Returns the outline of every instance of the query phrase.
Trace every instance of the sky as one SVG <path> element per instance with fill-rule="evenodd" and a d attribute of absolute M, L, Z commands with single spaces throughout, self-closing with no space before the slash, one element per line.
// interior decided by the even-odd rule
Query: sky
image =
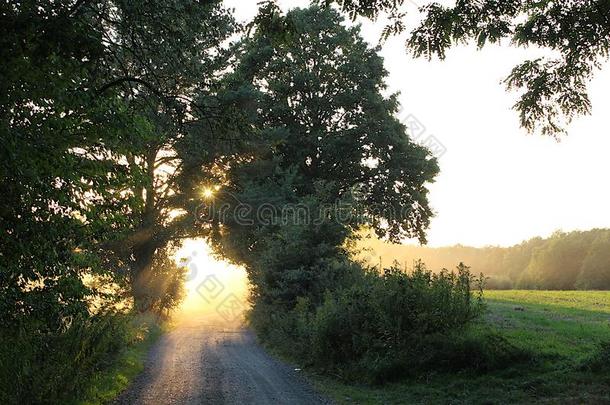
<path fill-rule="evenodd" d="M 558 142 L 552 138 L 529 134 L 519 126 L 517 113 L 511 109 L 517 98 L 516 93 L 507 93 L 501 82 L 515 65 L 526 59 L 537 55 L 535 51 L 504 46 L 487 47 L 479 51 L 473 46 L 460 46 L 449 51 L 445 61 L 414 59 L 405 52 L 404 37 L 394 37 L 385 43 L 380 53 L 389 72 L 387 82 L 392 92 L 399 92 L 403 110 L 398 118 L 416 117 L 427 130 L 422 138 L 433 135 L 447 151 L 438 160 L 442 171 L 430 188 L 430 201 L 435 214 L 428 232 L 429 246 L 463 245 L 478 246 L 494 245 L 509 246 L 536 236 L 548 236 L 555 231 L 585 230 L 597 227 L 610 227 L 610 160 L 607 155 L 610 150 L 610 113 L 610 65 L 606 65 L 589 85 L 589 92 L 593 107 L 591 116 L 577 118 L 568 128 L 569 135 Z M 248 21 L 256 14 L 257 0 L 224 0 L 227 7 L 235 8 L 235 14 L 239 21 Z M 361 20 L 363 37 L 374 47 L 378 42 L 383 23 Z M 280 0 L 279 4 L 285 11 L 294 7 L 307 7 L 308 0 Z"/>

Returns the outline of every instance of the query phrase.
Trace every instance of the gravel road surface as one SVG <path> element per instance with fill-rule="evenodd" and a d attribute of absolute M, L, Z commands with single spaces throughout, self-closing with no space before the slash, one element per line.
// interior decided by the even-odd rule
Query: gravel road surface
<path fill-rule="evenodd" d="M 226 323 L 212 317 L 204 316 L 192 316 L 177 323 L 174 329 L 162 336 L 149 352 L 144 371 L 116 401 L 116 404 L 298 404 L 329 404 L 330 402 L 314 391 L 293 367 L 282 363 L 269 356 L 256 342 L 253 333 L 238 324 L 230 326 Z"/>

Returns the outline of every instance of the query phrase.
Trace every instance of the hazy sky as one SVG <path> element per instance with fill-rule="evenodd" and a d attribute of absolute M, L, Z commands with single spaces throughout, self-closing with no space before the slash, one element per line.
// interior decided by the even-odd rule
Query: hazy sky
<path fill-rule="evenodd" d="M 610 67 L 606 66 L 590 84 L 593 115 L 579 118 L 569 126 L 569 135 L 559 143 L 550 138 L 529 135 L 519 127 L 517 113 L 511 109 L 517 97 L 515 93 L 507 93 L 500 82 L 516 64 L 533 55 L 532 51 L 507 47 L 492 47 L 478 52 L 473 46 L 452 49 L 444 62 L 412 58 L 405 51 L 403 38 L 393 38 L 385 44 L 381 53 L 389 72 L 388 85 L 393 92 L 400 92 L 405 117 L 412 113 L 426 128 L 426 136 L 434 135 L 448 150 L 439 160 L 441 173 L 431 188 L 431 203 L 436 215 L 428 232 L 430 245 L 438 246 L 458 243 L 477 246 L 488 245 L 511 245 L 534 236 L 546 236 L 558 229 L 568 230 L 610 227 L 610 160 L 608 156 L 610 149 Z M 256 0 L 225 0 L 227 6 L 236 8 L 237 19 L 244 21 L 256 15 Z M 373 45 L 377 44 L 383 24 L 362 20 L 363 36 Z M 305 0 L 279 0 L 284 9 L 310 4 Z"/>

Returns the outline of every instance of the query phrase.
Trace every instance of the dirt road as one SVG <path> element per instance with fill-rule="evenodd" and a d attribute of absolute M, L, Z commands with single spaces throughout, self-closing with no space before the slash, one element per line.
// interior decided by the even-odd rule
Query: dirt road
<path fill-rule="evenodd" d="M 151 350 L 146 361 L 145 370 L 117 400 L 115 404 L 324 404 L 331 403 L 314 391 L 303 379 L 295 369 L 272 358 L 257 344 L 252 333 L 238 324 L 230 326 L 216 319 L 205 316 L 194 316 L 178 322 L 174 329 L 163 336 Z"/>

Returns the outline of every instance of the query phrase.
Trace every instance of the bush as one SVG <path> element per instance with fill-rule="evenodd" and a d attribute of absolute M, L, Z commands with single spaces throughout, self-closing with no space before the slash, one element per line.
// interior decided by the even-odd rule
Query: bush
<path fill-rule="evenodd" d="M 96 372 L 110 366 L 130 338 L 127 327 L 127 317 L 122 315 L 97 315 L 89 318 L 82 317 L 76 318 L 66 324 L 64 329 L 54 332 L 44 332 L 35 324 L 22 325 L 14 330 L 0 330 L 0 338 L 0 403 L 64 403 L 78 397 L 83 394 L 89 380 Z"/>
<path fill-rule="evenodd" d="M 267 344 L 308 364 L 343 374 L 350 379 L 378 383 L 422 371 L 460 368 L 479 369 L 494 368 L 511 358 L 520 356 L 520 352 L 497 335 L 473 336 L 466 338 L 465 329 L 483 310 L 481 278 L 476 285 L 468 267 L 460 264 L 455 272 L 444 271 L 434 274 L 419 263 L 412 273 L 403 272 L 397 267 L 388 268 L 381 274 L 371 271 L 365 271 L 349 285 L 327 292 L 321 304 L 316 307 L 303 298 L 291 311 L 281 311 L 278 307 L 256 304 L 251 316 L 252 325 Z"/>
<path fill-rule="evenodd" d="M 301 277 L 293 277 L 298 271 L 286 271 L 282 272 L 274 269 L 273 274 L 274 283 L 261 283 L 253 290 L 252 307 L 248 314 L 248 321 L 263 342 L 277 351 L 289 354 L 298 358 L 302 361 L 311 362 L 312 321 L 316 308 L 320 306 L 331 288 L 336 289 L 355 284 L 362 276 L 362 269 L 358 264 L 341 257 L 335 258 L 321 258 L 314 265 L 300 267 Z M 295 278 L 301 282 L 301 292 L 299 296 L 293 297 Z"/>
<path fill-rule="evenodd" d="M 388 269 L 381 275 L 371 272 L 365 273 L 360 282 L 333 295 L 328 294 L 326 300 L 316 311 L 311 328 L 313 361 L 326 367 L 347 366 L 356 375 L 374 381 L 386 380 L 391 375 L 404 375 L 406 370 L 416 371 L 428 362 L 427 357 L 433 358 L 435 349 L 444 344 L 440 338 L 451 335 L 462 329 L 480 314 L 482 307 L 482 290 L 478 294 L 471 291 L 472 278 L 467 267 L 460 265 L 456 274 L 446 271 L 434 274 L 420 263 L 410 275 L 395 267 Z M 432 337 L 439 345 L 430 344 Z"/>
<path fill-rule="evenodd" d="M 309 358 L 311 333 L 310 332 L 310 323 L 309 300 L 301 297 L 293 310 L 289 311 L 283 310 L 279 310 L 274 306 L 266 304 L 255 304 L 248 314 L 248 322 L 257 333 L 262 342 L 275 351 L 295 359 L 306 362 L 308 365 L 312 364 Z"/>

